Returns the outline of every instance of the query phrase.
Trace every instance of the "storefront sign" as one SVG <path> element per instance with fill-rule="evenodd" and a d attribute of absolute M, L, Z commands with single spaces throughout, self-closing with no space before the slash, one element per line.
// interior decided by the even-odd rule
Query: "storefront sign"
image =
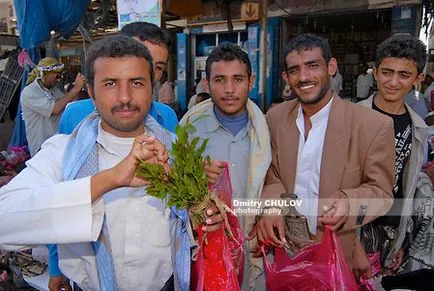
<path fill-rule="evenodd" d="M 226 22 L 223 23 L 213 24 L 208 25 L 204 25 L 202 31 L 204 33 L 224 32 L 228 31 L 228 27 Z M 242 30 L 246 30 L 246 23 L 244 22 L 234 22 L 233 25 L 233 30 L 235 31 Z"/>
<path fill-rule="evenodd" d="M 119 31 L 125 25 L 132 22 L 136 22 L 141 21 L 153 23 L 160 26 L 160 0 L 117 0 L 118 22 Z"/>
<path fill-rule="evenodd" d="M 259 4 L 257 3 L 242 3 L 241 8 L 241 19 L 246 20 L 255 20 L 259 19 Z"/>

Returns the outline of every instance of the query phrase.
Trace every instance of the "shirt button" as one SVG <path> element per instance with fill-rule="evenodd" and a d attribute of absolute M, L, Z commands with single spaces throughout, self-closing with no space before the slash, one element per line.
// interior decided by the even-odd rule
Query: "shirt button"
<path fill-rule="evenodd" d="M 237 165 L 234 163 L 232 163 L 231 166 L 234 167 Z"/>

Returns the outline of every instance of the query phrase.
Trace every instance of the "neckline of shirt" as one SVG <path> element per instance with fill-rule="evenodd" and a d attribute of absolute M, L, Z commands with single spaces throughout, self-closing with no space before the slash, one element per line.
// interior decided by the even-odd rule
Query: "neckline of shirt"
<path fill-rule="evenodd" d="M 124 151 L 127 146 L 130 150 L 135 138 L 133 137 L 119 137 L 112 134 L 104 130 L 101 125 L 101 120 L 98 126 L 98 130 L 97 143 L 101 146 L 108 152 L 114 153 L 118 153 L 121 152 L 115 149 L 119 147 L 123 147 L 121 151 Z M 145 132 L 146 134 L 146 130 L 145 128 Z"/>
<path fill-rule="evenodd" d="M 330 113 L 331 109 L 332 102 L 334 97 L 332 97 L 327 104 L 316 113 L 310 117 L 311 123 L 312 123 L 312 127 L 315 125 L 319 124 L 324 121 L 327 121 Z M 298 118 L 302 118 L 303 121 L 303 110 L 301 104 L 299 104 L 298 113 Z"/>

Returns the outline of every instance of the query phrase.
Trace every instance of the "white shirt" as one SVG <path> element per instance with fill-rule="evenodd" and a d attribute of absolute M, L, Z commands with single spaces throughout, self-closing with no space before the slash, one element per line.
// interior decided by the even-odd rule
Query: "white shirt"
<path fill-rule="evenodd" d="M 300 133 L 299 142 L 296 174 L 295 187 L 294 192 L 302 202 L 300 206 L 296 206 L 297 211 L 306 217 L 308 222 L 309 230 L 312 234 L 316 234 L 317 222 L 317 214 L 320 178 L 321 162 L 326 131 L 333 98 L 324 107 L 310 118 L 312 125 L 306 141 L 304 137 L 305 133 L 304 117 L 301 105 L 299 105 L 296 124 Z"/>
<path fill-rule="evenodd" d="M 335 76 L 330 78 L 331 80 L 331 86 L 333 91 L 337 94 L 339 94 L 340 91 L 343 90 L 343 80 L 342 76 L 338 71 Z"/>
<path fill-rule="evenodd" d="M 52 112 L 56 101 L 60 99 L 64 94 L 56 87 L 49 89 L 44 88 L 39 84 L 38 79 L 36 79 L 22 90 L 20 102 L 22 107 L 22 116 L 25 122 L 26 134 L 31 156 L 33 157 L 40 148 L 43 142 L 55 134 L 56 134 L 58 125 L 59 116 L 52 116 Z"/>
<path fill-rule="evenodd" d="M 94 242 L 99 236 L 105 210 L 117 282 L 120 290 L 160 290 L 172 274 L 169 220 L 169 210 L 165 209 L 162 201 L 145 195 L 144 188 L 122 188 L 105 193 L 105 204 L 102 198 L 92 204 L 90 204 L 90 176 L 71 181 L 62 182 L 62 163 L 64 151 L 69 138 L 69 135 L 56 135 L 43 144 L 42 150 L 27 163 L 28 167 L 6 186 L 0 189 L 0 219 L 9 223 L 0 223 L 0 248 L 20 248 L 20 245 L 30 245 L 50 243 Z M 63 251 L 63 246 L 59 244 L 59 266 L 64 274 L 87 290 L 97 290 L 95 258 L 86 254 L 86 244 L 78 244 L 79 248 L 69 252 Z M 118 138 L 101 130 L 98 136 L 100 171 L 112 167 L 127 155 L 131 148 L 133 139 Z"/>
<path fill-rule="evenodd" d="M 357 79 L 357 97 L 360 98 L 366 98 L 368 97 L 370 88 L 373 86 L 373 75 L 371 74 L 360 74 Z"/>

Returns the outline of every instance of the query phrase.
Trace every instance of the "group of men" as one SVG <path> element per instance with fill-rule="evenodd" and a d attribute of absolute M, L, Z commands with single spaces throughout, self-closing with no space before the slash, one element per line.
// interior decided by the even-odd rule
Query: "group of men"
<path fill-rule="evenodd" d="M 266 115 L 247 97 L 255 83 L 248 55 L 235 44 L 221 44 L 211 52 L 206 62 L 206 85 L 211 98 L 193 107 L 181 120 L 181 125 L 191 120 L 197 129 L 193 137 L 209 138 L 205 152 L 213 161 L 205 168 L 210 183 L 217 181 L 227 161 L 230 172 L 234 199 L 283 199 L 282 194 L 294 194 L 304 202 L 296 210 L 307 219 L 307 228 L 312 239 L 320 241 L 326 224 L 338 234 L 348 264 L 359 273 L 370 273 L 366 253 L 380 252 L 383 271 L 394 273 L 401 264 L 407 236 L 406 227 L 412 208 L 412 198 L 416 185 L 415 181 L 423 163 L 426 127 L 423 122 L 404 102 L 404 98 L 413 85 L 420 81 L 426 60 L 426 47 L 415 38 L 401 35 L 391 37 L 379 46 L 373 72 L 379 90 L 362 105 L 345 102 L 332 90 L 331 79 L 337 73 L 337 61 L 332 55 L 327 40 L 310 34 L 294 37 L 285 50 L 282 77 L 296 98 L 273 107 Z M 152 101 L 153 82 L 160 78 L 168 55 L 168 46 L 159 38 L 150 38 L 147 32 L 161 28 L 142 23 L 134 23 L 124 27 L 119 35 L 108 37 L 92 45 L 86 61 L 87 90 L 92 99 L 69 104 L 63 115 L 59 134 L 49 138 L 27 163 L 27 167 L 6 186 L 0 189 L 0 218 L 11 223 L 0 225 L 0 248 L 17 249 L 42 244 L 58 244 L 50 247 L 51 291 L 69 287 L 66 277 L 83 290 L 189 290 L 191 251 L 196 247 L 186 209 L 166 208 L 163 201 L 146 195 L 146 182 L 134 176 L 138 160 L 167 165 L 176 120 L 170 119 L 170 108 Z M 246 264 L 242 289 L 265 290 L 265 280 L 260 248 L 261 243 L 270 242 L 275 248 L 286 244 L 284 215 L 256 217 L 240 215 L 240 221 L 247 238 L 245 245 Z M 206 232 L 222 228 L 222 215 L 213 208 L 207 210 Z"/>

